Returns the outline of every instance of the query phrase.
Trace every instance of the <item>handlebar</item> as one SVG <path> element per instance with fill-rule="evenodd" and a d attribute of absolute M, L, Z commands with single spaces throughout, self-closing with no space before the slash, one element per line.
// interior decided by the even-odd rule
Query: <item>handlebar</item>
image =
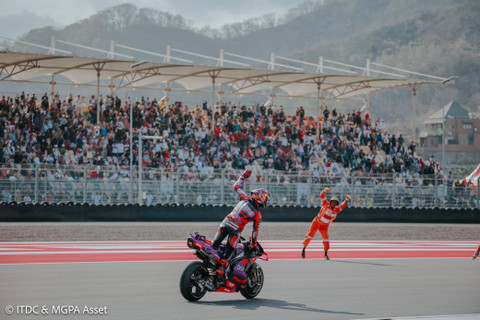
<path fill-rule="evenodd" d="M 248 240 L 242 237 L 240 237 L 241 243 L 244 245 L 245 249 L 245 254 L 252 257 L 256 257 L 254 256 L 260 257 L 264 255 L 265 253 L 263 248 L 259 242 L 256 243 L 256 247 L 253 247 L 250 239 Z"/>

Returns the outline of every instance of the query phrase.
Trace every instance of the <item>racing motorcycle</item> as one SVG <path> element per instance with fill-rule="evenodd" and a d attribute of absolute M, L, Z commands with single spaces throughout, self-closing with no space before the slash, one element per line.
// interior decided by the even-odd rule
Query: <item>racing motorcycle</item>
<path fill-rule="evenodd" d="M 202 235 L 195 233 L 188 236 L 187 241 L 187 247 L 195 250 L 194 253 L 201 261 L 193 262 L 187 266 L 182 275 L 180 281 L 180 290 L 184 298 L 190 301 L 196 301 L 202 298 L 208 291 L 213 292 L 224 292 L 228 293 L 239 292 L 247 299 L 251 299 L 257 296 L 260 292 L 263 286 L 264 280 L 264 275 L 262 269 L 256 262 L 257 259 L 268 261 L 268 256 L 258 242 L 256 247 L 242 237 L 234 249 L 233 255 L 224 273 L 221 268 L 221 259 L 226 246 L 225 244 L 221 244 L 217 250 L 213 249 L 212 242 Z"/>

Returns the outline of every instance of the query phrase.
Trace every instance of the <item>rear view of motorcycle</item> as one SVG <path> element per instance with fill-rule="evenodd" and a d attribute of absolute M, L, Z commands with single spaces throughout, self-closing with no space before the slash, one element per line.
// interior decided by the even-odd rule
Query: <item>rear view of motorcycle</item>
<path fill-rule="evenodd" d="M 180 290 L 184 298 L 190 301 L 196 301 L 200 299 L 208 292 L 224 292 L 228 293 L 239 292 L 247 299 L 255 298 L 260 292 L 263 286 L 264 280 L 264 275 L 262 269 L 256 262 L 257 259 L 268 261 L 268 256 L 258 242 L 256 247 L 252 246 L 251 242 L 242 238 L 236 247 L 233 255 L 228 266 L 222 272 L 221 263 L 221 259 L 225 245 L 222 243 L 217 251 L 212 247 L 212 243 L 202 235 L 195 233 L 194 235 L 190 234 L 187 240 L 187 246 L 195 250 L 194 253 L 201 261 L 193 262 L 187 266 L 182 275 L 180 281 Z"/>

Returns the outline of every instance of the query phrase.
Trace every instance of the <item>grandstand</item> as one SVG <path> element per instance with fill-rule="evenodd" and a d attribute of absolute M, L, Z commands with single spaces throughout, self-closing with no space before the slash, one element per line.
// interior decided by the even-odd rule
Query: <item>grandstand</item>
<path fill-rule="evenodd" d="M 210 111 L 201 104 L 190 108 L 180 103 L 169 105 L 147 98 L 133 105 L 134 127 L 141 133 L 160 137 L 155 140 L 144 141 L 142 156 L 139 157 L 138 142 L 133 145 L 134 173 L 129 170 L 129 141 L 128 104 L 115 97 L 105 97 L 100 101 L 101 121 L 96 123 L 93 100 L 88 103 L 84 97 L 56 97 L 50 102 L 47 94 L 37 99 L 32 95 L 21 93 L 13 97 L 2 97 L 0 104 L 0 128 L 3 133 L 0 160 L 4 165 L 1 171 L 2 201 L 7 202 L 91 203 L 98 204 L 128 203 L 132 197 L 147 205 L 162 203 L 205 204 L 231 204 L 235 202 L 230 186 L 239 171 L 247 167 L 254 170 L 253 186 L 265 186 L 280 196 L 274 197 L 273 204 L 315 206 L 319 204 L 316 195 L 327 184 L 338 195 L 354 194 L 354 207 L 455 207 L 461 205 L 474 208 L 478 203 L 477 188 L 445 186 L 437 159 L 416 158 L 414 145 L 406 143 L 402 136 L 389 133 L 381 121 L 372 122 L 358 111 L 346 114 L 325 112 L 320 137 L 316 138 L 316 121 L 304 116 L 300 107 L 294 115 L 286 115 L 281 107 L 259 105 L 247 106 L 224 104 L 216 114 L 214 135 L 209 132 Z M 140 198 L 136 189 L 131 190 L 128 181 L 139 181 L 137 166 L 141 157 L 143 170 L 142 175 L 143 191 Z"/>

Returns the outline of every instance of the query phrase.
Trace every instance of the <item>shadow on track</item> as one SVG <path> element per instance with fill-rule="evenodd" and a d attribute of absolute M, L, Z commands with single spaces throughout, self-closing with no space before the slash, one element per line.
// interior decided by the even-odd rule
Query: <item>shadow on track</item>
<path fill-rule="evenodd" d="M 300 303 L 291 303 L 286 301 L 273 299 L 259 299 L 245 300 L 240 300 L 218 301 L 199 301 L 195 303 L 206 305 L 230 306 L 236 309 L 245 310 L 256 310 L 262 307 L 269 307 L 279 309 L 294 311 L 302 311 L 319 313 L 330 314 L 339 314 L 359 316 L 365 315 L 362 313 L 354 313 L 343 311 L 336 311 L 319 309 L 308 307 L 304 304 Z"/>
<path fill-rule="evenodd" d="M 354 261 L 338 260 L 331 260 L 327 262 L 340 263 L 358 264 L 366 265 L 381 266 L 387 266 L 389 267 L 394 265 L 388 264 L 377 263 L 365 262 Z"/>

